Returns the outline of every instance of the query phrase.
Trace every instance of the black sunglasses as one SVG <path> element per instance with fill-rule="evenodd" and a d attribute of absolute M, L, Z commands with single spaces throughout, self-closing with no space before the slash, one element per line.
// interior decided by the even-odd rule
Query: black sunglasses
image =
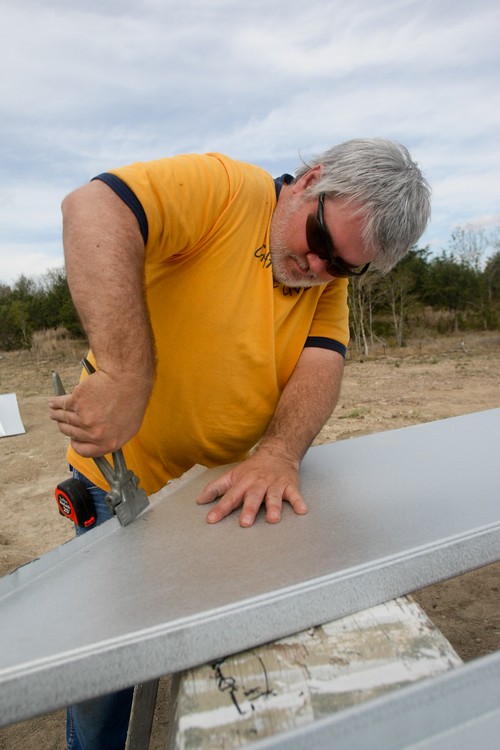
<path fill-rule="evenodd" d="M 355 277 L 363 275 L 369 268 L 370 262 L 363 266 L 353 267 L 335 255 L 332 240 L 324 222 L 324 201 L 327 194 L 321 193 L 318 199 L 318 210 L 316 215 L 312 214 L 308 215 L 306 223 L 306 238 L 310 251 L 320 258 L 329 262 L 325 270 L 331 275 L 337 277 Z"/>

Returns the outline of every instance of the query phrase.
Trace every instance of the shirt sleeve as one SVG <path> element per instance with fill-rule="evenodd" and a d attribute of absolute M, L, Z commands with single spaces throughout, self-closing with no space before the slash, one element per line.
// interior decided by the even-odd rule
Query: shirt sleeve
<path fill-rule="evenodd" d="M 304 348 L 311 347 L 327 349 L 329 350 L 338 352 L 341 356 L 345 358 L 347 351 L 347 346 L 332 338 L 316 336 L 309 336 L 305 343 Z"/>
<path fill-rule="evenodd" d="M 195 251 L 214 233 L 220 219 L 228 209 L 238 189 L 233 180 L 230 165 L 214 154 L 191 154 L 177 156 L 146 162 L 139 162 L 111 170 L 98 177 L 112 188 L 132 210 L 138 221 L 145 243 L 147 263 L 161 263 L 172 257 Z"/>
<path fill-rule="evenodd" d="M 345 358 L 349 341 L 349 317 L 347 300 L 348 284 L 348 279 L 336 279 L 328 284 L 318 301 L 313 321 L 304 347 L 314 347 L 330 349 L 339 353 Z"/>
<path fill-rule="evenodd" d="M 147 244 L 149 231 L 148 220 L 142 205 L 137 197 L 127 184 L 116 175 L 107 172 L 96 176 L 92 181 L 97 180 L 102 181 L 116 193 L 130 209 L 136 217 L 145 244 Z"/>

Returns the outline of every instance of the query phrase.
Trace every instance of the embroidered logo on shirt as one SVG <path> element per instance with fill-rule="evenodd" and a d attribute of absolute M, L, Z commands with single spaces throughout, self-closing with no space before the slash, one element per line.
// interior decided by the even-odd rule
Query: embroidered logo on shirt
<path fill-rule="evenodd" d="M 271 258 L 271 252 L 267 248 L 266 243 L 257 248 L 254 252 L 254 256 L 263 264 L 264 268 L 268 268 L 272 265 Z"/>

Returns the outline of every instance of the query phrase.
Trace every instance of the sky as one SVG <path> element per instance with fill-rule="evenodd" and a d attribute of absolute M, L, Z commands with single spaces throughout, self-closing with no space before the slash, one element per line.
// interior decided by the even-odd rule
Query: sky
<path fill-rule="evenodd" d="M 13 284 L 21 274 L 35 278 L 63 265 L 60 204 L 66 194 L 110 167 L 182 153 L 216 151 L 260 165 L 274 175 L 294 171 L 302 161 L 348 138 L 382 136 L 405 144 L 432 186 L 432 220 L 419 244 L 437 254 L 448 249 L 451 235 L 459 227 L 488 231 L 500 225 L 500 5 L 497 0 L 379 0 L 373 3 L 361 0 L 95 0 L 0 0 L 0 283 Z"/>

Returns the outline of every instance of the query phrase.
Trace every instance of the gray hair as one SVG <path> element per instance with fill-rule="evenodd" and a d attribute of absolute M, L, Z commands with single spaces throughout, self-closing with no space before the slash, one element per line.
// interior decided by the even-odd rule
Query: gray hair
<path fill-rule="evenodd" d="M 430 188 L 421 171 L 403 145 L 380 138 L 354 139 L 333 147 L 298 169 L 295 175 L 296 180 L 320 163 L 323 167 L 320 177 L 306 192 L 313 198 L 321 193 L 345 198 L 357 208 L 364 219 L 363 236 L 366 245 L 375 250 L 376 256 L 370 267 L 385 274 L 400 261 L 415 244 L 423 233 L 430 217 Z"/>

